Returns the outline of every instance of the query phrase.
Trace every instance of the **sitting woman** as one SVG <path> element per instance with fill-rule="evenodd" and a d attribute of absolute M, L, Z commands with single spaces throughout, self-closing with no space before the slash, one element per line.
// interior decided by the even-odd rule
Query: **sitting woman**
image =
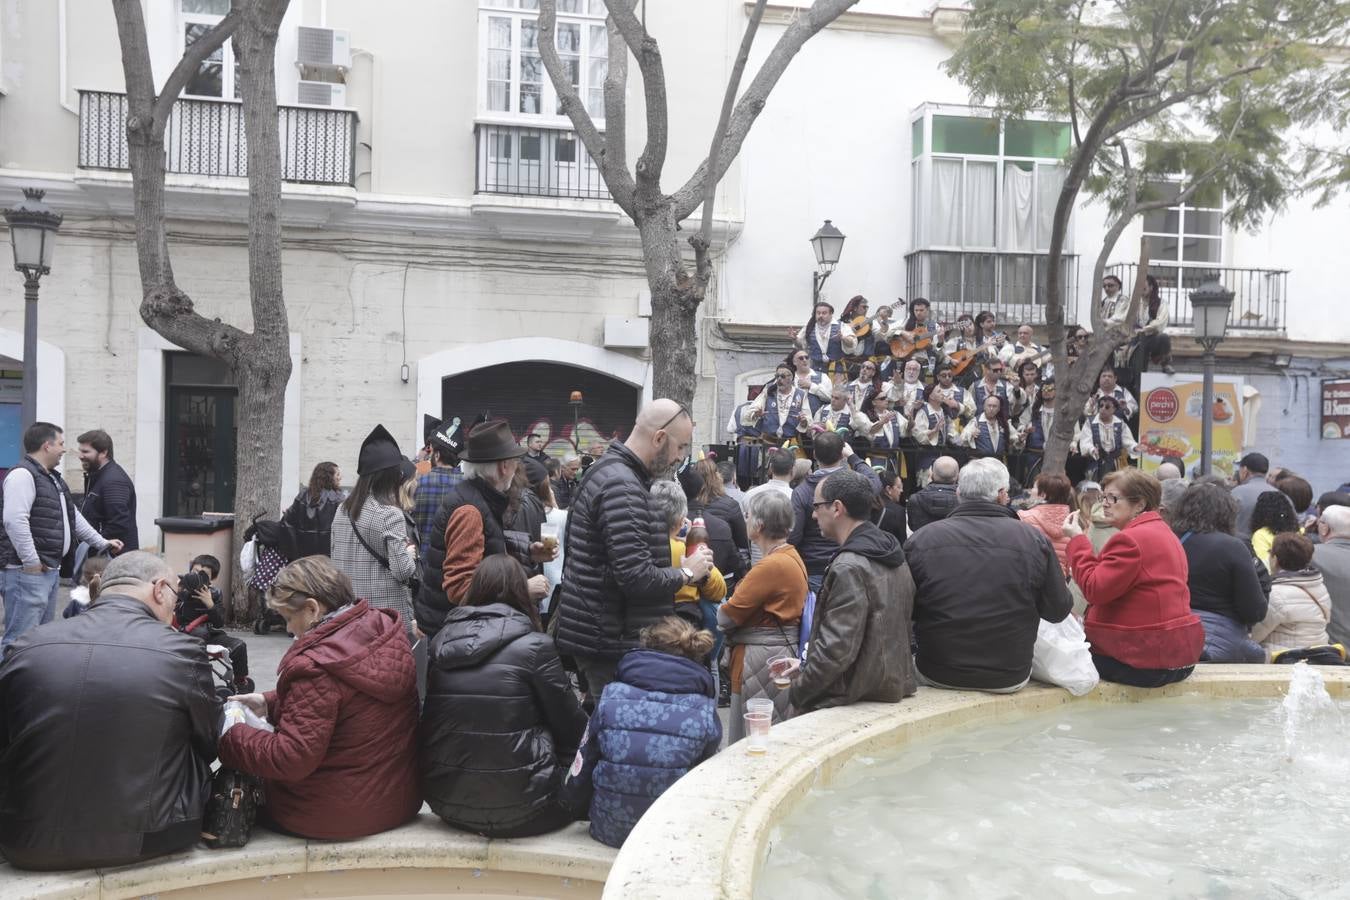
<path fill-rule="evenodd" d="M 1274 539 L 1272 553 L 1274 564 L 1272 586 L 1268 610 L 1264 619 L 1252 628 L 1251 635 L 1271 657 L 1283 651 L 1327 644 L 1329 640 L 1327 629 L 1331 612 L 1331 599 L 1320 570 L 1312 563 L 1313 545 L 1307 537 L 1297 534 L 1280 534 Z"/>
<path fill-rule="evenodd" d="M 606 686 L 588 726 L 582 747 L 567 776 L 564 792 L 566 803 L 582 817 L 589 815 L 591 837 L 609 846 L 620 847 L 649 806 L 684 774 L 717 752 L 722 736 L 712 675 L 701 662 L 711 649 L 713 635 L 671 615 L 640 631 L 640 648 L 628 652 L 619 661 L 615 680 Z"/>
<path fill-rule="evenodd" d="M 772 490 L 751 495 L 748 524 L 751 537 L 763 554 L 760 562 L 752 568 L 731 598 L 717 612 L 717 625 L 725 634 L 729 650 L 730 702 L 728 744 L 743 738 L 745 703 L 753 698 L 773 699 L 775 721 L 784 721 L 790 714 L 789 690 L 774 687 L 768 668 L 769 660 L 784 653 L 800 657 L 799 628 L 808 588 L 806 568 L 796 549 L 786 541 L 794 520 L 789 496 Z"/>
<path fill-rule="evenodd" d="M 1249 635 L 1249 629 L 1267 616 L 1267 597 L 1261 586 L 1252 553 L 1243 541 L 1233 535 L 1239 504 L 1223 486 L 1204 483 L 1188 487 L 1175 504 L 1170 516 L 1172 528 L 1181 541 L 1187 558 L 1191 610 L 1201 619 L 1205 629 L 1205 642 L 1200 661 L 1222 663 L 1261 663 L 1267 655 Z"/>
<path fill-rule="evenodd" d="M 1133 467 L 1112 472 L 1103 483 L 1103 511 L 1111 526 L 1118 528 L 1097 554 L 1083 530 L 1079 512 L 1068 516 L 1062 530 L 1069 538 L 1067 552 L 1071 570 L 1088 603 L 1084 626 L 1098 673 L 1103 680 L 1141 687 L 1158 687 L 1186 679 L 1191 673 L 1204 647 L 1204 626 L 1190 610 L 1186 555 L 1180 542 L 1157 512 L 1162 488 L 1157 480 Z"/>
<path fill-rule="evenodd" d="M 1070 572 L 1067 551 L 1068 538 L 1063 531 L 1064 521 L 1076 504 L 1071 483 L 1065 475 L 1039 474 L 1032 487 L 1032 496 L 1039 502 L 1028 509 L 1018 511 L 1017 515 L 1021 520 L 1042 532 L 1052 544 L 1064 576 L 1068 579 Z"/>
<path fill-rule="evenodd" d="M 536 603 L 530 600 L 524 568 L 508 554 L 485 556 L 474 576 L 461 606 L 451 608 L 431 644 L 426 698 L 419 737 L 423 795 L 435 814 L 454 827 L 495 838 L 532 836 L 556 830 L 576 819 L 557 802 L 566 767 L 581 743 L 587 719 L 564 671 L 553 641 L 542 632 Z"/>
<path fill-rule="evenodd" d="M 294 561 L 281 570 L 268 594 L 268 604 L 281 615 L 295 639 L 279 663 L 276 691 L 234 697 L 276 727 L 272 734 L 240 723 L 222 735 L 218 751 L 223 764 L 265 779 L 266 817 L 282 831 L 313 839 L 348 840 L 395 828 L 414 817 L 421 804 L 416 775 L 417 692 L 414 661 L 399 614 L 355 598 L 350 580 L 325 557 L 315 555 Z"/>

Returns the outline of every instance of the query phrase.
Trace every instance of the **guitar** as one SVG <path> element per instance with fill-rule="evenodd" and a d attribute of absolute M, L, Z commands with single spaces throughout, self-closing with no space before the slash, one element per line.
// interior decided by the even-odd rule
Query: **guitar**
<path fill-rule="evenodd" d="M 906 359 L 916 351 L 928 349 L 932 344 L 935 337 L 939 340 L 946 329 L 946 323 L 940 323 L 936 331 L 931 333 L 926 325 L 917 325 L 912 332 L 898 332 L 890 339 L 889 344 L 893 356 L 898 359 Z"/>
<path fill-rule="evenodd" d="M 947 355 L 947 361 L 952 364 L 954 375 L 959 377 L 972 365 L 979 356 L 987 354 L 990 348 L 1001 342 L 1003 335 L 996 334 L 978 346 L 973 348 L 958 349 Z"/>
<path fill-rule="evenodd" d="M 853 318 L 849 323 L 854 335 L 860 340 L 869 335 L 871 330 L 871 321 L 869 317 L 864 315 L 860 315 Z"/>

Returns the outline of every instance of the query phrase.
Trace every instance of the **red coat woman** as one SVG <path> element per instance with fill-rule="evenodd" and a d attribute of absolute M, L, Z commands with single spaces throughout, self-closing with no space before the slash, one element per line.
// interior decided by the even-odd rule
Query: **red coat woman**
<path fill-rule="evenodd" d="M 281 829 L 304 837 L 333 840 L 353 839 L 397 827 L 411 819 L 422 805 L 416 763 L 418 704 L 414 662 L 399 613 L 355 600 L 350 581 L 326 557 L 310 556 L 291 563 L 282 570 L 268 596 L 269 605 L 285 618 L 288 631 L 297 638 L 280 662 L 276 691 L 236 698 L 275 726 L 274 734 L 242 724 L 230 727 L 219 741 L 221 763 L 265 779 L 266 815 Z"/>
<path fill-rule="evenodd" d="M 1190 610 L 1187 560 L 1180 542 L 1156 511 L 1162 494 L 1158 480 L 1131 467 L 1111 473 L 1103 482 L 1104 511 L 1111 524 L 1120 529 L 1096 555 L 1075 514 L 1065 520 L 1064 531 L 1070 538 L 1067 550 L 1073 575 L 1089 604 L 1084 625 L 1098 671 L 1104 680 L 1144 687 L 1155 687 L 1185 679 L 1199 660 L 1204 641 L 1203 623 Z"/>

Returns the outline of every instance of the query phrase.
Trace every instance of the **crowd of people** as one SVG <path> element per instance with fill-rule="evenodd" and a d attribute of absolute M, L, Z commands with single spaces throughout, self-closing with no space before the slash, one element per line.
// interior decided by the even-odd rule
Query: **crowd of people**
<path fill-rule="evenodd" d="M 1185 482 L 1173 465 L 1152 474 L 1124 466 L 1097 482 L 1041 472 L 1028 492 L 1016 491 L 1006 463 L 991 454 L 961 464 L 936 446 L 926 486 L 907 498 L 895 470 L 869 462 L 839 430 L 820 430 L 805 461 L 790 449 L 766 448 L 763 482 L 741 481 L 736 465 L 695 452 L 691 413 L 664 398 L 644 407 L 626 438 L 554 461 L 531 435 L 523 447 L 504 420 L 430 422 L 417 463 L 379 426 L 359 448 L 356 483 L 344 495 L 336 465 L 323 463 L 283 517 L 289 539 L 267 543 L 280 565 L 255 564 L 251 583 L 294 639 L 279 664 L 275 689 L 260 694 L 236 681 L 220 685 L 205 651 L 222 599 L 209 587 L 220 561 L 199 557 L 190 594 L 163 560 L 98 532 L 77 511 L 54 470 L 62 454 L 60 429 L 38 423 L 25 434 L 26 461 L 4 483 L 2 552 L 13 568 L 57 567 L 77 539 L 110 552 L 75 615 L 17 629 L 0 664 L 0 851 L 13 865 L 39 870 L 130 864 L 195 844 L 216 763 L 263 782 L 262 823 L 287 834 L 337 841 L 377 833 L 411 820 L 424 803 L 449 826 L 492 837 L 536 836 L 585 819 L 595 840 L 619 847 L 654 799 L 692 768 L 767 722 L 861 701 L 901 702 L 920 687 L 1010 694 L 1029 684 L 1039 624 L 1080 616 L 1099 678 L 1148 689 L 1188 678 L 1197 662 L 1332 661 L 1350 630 L 1350 486 L 1316 498 L 1308 481 L 1248 453 L 1232 486 L 1215 476 Z M 14 594 L 20 607 L 46 587 Z M 30 521 L 29 541 L 9 524 Z M 251 716 L 224 716 L 231 701 Z M 32 511 L 12 516 L 15 496 Z"/>

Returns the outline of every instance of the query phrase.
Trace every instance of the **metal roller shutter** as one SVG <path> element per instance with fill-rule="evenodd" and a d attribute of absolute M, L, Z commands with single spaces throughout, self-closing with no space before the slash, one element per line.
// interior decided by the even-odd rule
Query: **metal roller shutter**
<path fill-rule="evenodd" d="M 569 400 L 572 391 L 583 392 L 583 404 L 579 411 L 579 446 L 583 453 L 593 441 L 626 438 L 634 422 L 640 397 L 638 388 L 601 373 L 561 364 L 541 362 L 520 362 L 474 370 L 444 379 L 442 389 L 442 416 L 458 416 L 468 423 L 485 411 L 493 418 L 505 418 L 518 439 L 533 431 L 543 434 L 547 441 L 547 451 L 556 455 L 572 452 L 574 410 Z"/>

